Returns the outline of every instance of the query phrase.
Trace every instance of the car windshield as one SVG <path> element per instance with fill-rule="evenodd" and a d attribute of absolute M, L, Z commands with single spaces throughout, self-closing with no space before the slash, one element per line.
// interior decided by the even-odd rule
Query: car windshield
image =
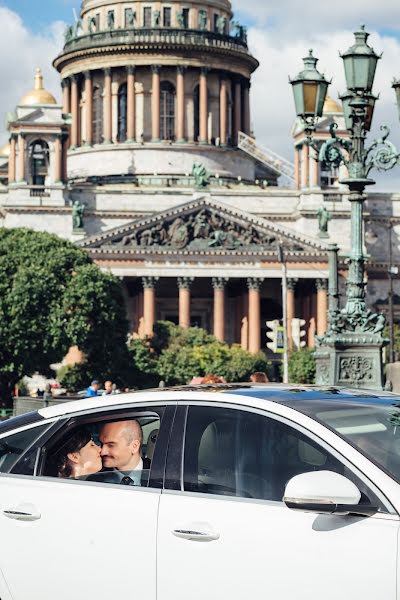
<path fill-rule="evenodd" d="M 305 413 L 327 426 L 353 445 L 375 463 L 382 468 L 400 484 L 400 397 L 394 401 L 386 397 L 381 399 L 355 398 L 348 402 L 321 401 L 305 402 L 294 402 L 292 407 Z"/>

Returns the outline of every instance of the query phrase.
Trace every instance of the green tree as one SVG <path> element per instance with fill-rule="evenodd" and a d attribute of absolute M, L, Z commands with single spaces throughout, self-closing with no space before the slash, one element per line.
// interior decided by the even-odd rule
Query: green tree
<path fill-rule="evenodd" d="M 154 337 L 141 344 L 141 349 L 145 351 L 140 360 L 146 374 L 150 375 L 153 386 L 155 376 L 165 381 L 169 385 L 189 383 L 193 376 L 200 376 L 210 373 L 224 377 L 228 381 L 248 381 L 250 374 L 255 371 L 266 371 L 268 367 L 267 359 L 263 353 L 253 355 L 243 350 L 237 344 L 230 347 L 226 344 L 219 341 L 203 329 L 193 328 L 184 329 L 169 322 L 156 322 L 154 330 Z M 139 365 L 138 355 L 136 355 L 136 369 Z M 135 351 L 138 351 L 138 342 L 136 341 Z M 147 349 L 147 359 L 145 360 Z"/>
<path fill-rule="evenodd" d="M 293 352 L 289 355 L 289 381 L 292 383 L 310 384 L 315 383 L 316 367 L 314 352 L 311 350 L 306 348 L 299 351 Z"/>
<path fill-rule="evenodd" d="M 0 229 L 0 401 L 10 406 L 14 385 L 25 375 L 31 375 L 37 371 L 49 375 L 49 365 L 61 360 L 71 345 L 78 345 L 85 353 L 89 361 L 94 361 L 104 377 L 108 376 L 119 363 L 128 367 L 128 355 L 126 347 L 127 324 L 124 313 L 122 291 L 118 282 L 113 276 L 101 272 L 92 262 L 86 253 L 72 244 L 53 235 L 21 229 Z"/>

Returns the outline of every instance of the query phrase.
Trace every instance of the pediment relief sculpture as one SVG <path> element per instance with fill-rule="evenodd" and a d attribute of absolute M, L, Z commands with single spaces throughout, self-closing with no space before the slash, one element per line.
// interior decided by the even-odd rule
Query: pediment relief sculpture
<path fill-rule="evenodd" d="M 239 249 L 275 250 L 277 242 L 277 236 L 273 233 L 264 232 L 244 220 L 233 220 L 211 208 L 205 207 L 196 212 L 188 214 L 175 215 L 162 221 L 156 222 L 152 225 L 144 226 L 115 242 L 122 246 L 146 248 L 173 248 L 179 250 L 187 249 L 192 250 L 214 250 L 223 249 L 233 251 Z M 303 247 L 294 242 L 287 241 L 291 250 L 304 251 Z"/>

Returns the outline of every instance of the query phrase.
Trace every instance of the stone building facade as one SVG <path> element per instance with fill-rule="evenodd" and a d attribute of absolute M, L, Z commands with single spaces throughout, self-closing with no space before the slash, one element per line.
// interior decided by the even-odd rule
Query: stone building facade
<path fill-rule="evenodd" d="M 338 182 L 341 174 L 325 170 L 306 145 L 304 132 L 297 122 L 293 127 L 294 157 L 293 166 L 256 144 L 250 110 L 251 78 L 259 63 L 248 50 L 246 28 L 234 21 L 229 0 L 154 1 L 83 0 L 80 19 L 66 30 L 64 48 L 53 62 L 61 77 L 62 105 L 44 89 L 41 72 L 36 73 L 34 89 L 23 97 L 8 118 L 9 143 L 0 152 L 0 224 L 5 227 L 23 226 L 49 231 L 80 244 L 102 268 L 112 270 L 123 282 L 132 333 L 151 334 L 155 319 L 169 319 L 185 326 L 200 325 L 222 339 L 255 352 L 265 347 L 266 321 L 282 317 L 281 269 L 276 246 L 283 247 L 289 279 L 287 296 L 288 316 L 306 319 L 307 341 L 312 348 L 315 336 L 325 331 L 327 319 L 327 244 L 334 242 L 340 244 L 342 285 L 346 278 L 345 256 L 350 244 L 350 208 L 346 191 Z M 400 195 L 371 193 L 366 204 L 366 250 L 371 257 L 368 267 L 369 303 L 387 310 L 389 229 L 394 263 L 399 261 Z M 317 133 L 322 141 L 329 135 L 329 126 L 334 120 L 345 135 L 342 107 L 329 98 Z"/>

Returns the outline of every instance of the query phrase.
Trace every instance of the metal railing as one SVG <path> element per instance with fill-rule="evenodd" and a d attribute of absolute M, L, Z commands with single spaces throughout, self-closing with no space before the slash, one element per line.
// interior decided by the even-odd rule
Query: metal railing
<path fill-rule="evenodd" d="M 271 150 L 258 145 L 256 141 L 251 137 L 242 132 L 239 132 L 238 147 L 245 152 L 253 157 L 276 173 L 288 179 L 294 183 L 295 179 L 294 170 L 294 165 L 284 158 L 280 156 Z"/>

